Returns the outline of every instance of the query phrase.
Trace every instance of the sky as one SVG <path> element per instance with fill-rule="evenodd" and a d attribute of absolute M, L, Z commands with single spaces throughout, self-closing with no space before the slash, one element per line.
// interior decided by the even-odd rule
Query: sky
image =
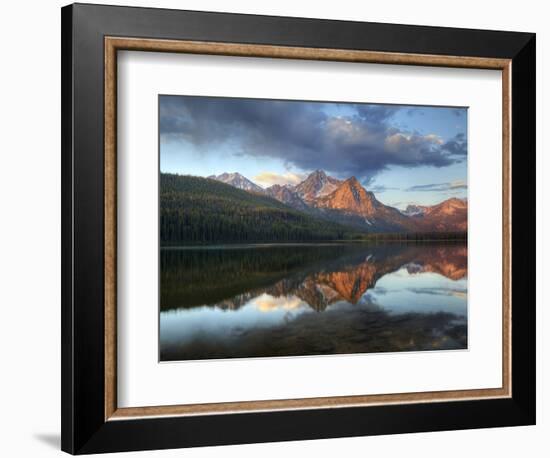
<path fill-rule="evenodd" d="M 433 205 L 451 197 L 467 197 L 467 108 L 277 100 L 215 97 L 160 95 L 159 100 L 160 168 L 163 173 L 202 176 L 216 175 L 226 172 L 238 172 L 264 188 L 274 184 L 297 184 L 314 171 L 320 169 L 340 180 L 354 176 L 383 203 L 403 209 L 409 204 Z"/>

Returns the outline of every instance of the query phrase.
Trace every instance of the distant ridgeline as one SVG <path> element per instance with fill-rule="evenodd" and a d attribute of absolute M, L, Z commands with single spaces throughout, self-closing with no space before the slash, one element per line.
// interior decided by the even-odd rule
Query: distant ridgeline
<path fill-rule="evenodd" d="M 466 233 L 462 231 L 427 230 L 425 223 L 415 223 L 421 219 L 401 214 L 398 210 L 385 206 L 377 211 L 383 216 L 387 214 L 393 219 L 384 220 L 375 216 L 369 219 L 351 212 L 329 207 L 325 196 L 318 207 L 300 201 L 300 207 L 295 208 L 270 196 L 269 191 L 243 190 L 215 179 L 169 174 L 160 174 L 160 222 L 161 244 L 166 246 L 182 244 L 242 243 L 265 242 L 285 242 L 376 239 L 385 240 L 466 239 Z M 337 198 L 342 194 L 343 190 L 339 188 L 334 191 Z"/>

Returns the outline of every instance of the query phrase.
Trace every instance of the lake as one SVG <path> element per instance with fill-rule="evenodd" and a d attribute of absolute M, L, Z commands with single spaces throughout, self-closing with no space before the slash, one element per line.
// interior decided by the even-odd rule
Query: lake
<path fill-rule="evenodd" d="M 352 243 L 240 245 L 164 248 L 160 250 L 160 361 L 170 361 L 231 358 L 289 356 L 467 349 L 467 245 L 463 243 L 416 243 L 357 244 Z"/>

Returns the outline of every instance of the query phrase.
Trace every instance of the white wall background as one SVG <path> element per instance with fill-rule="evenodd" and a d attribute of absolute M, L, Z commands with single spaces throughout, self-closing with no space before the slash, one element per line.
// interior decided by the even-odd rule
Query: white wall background
<path fill-rule="evenodd" d="M 60 7 L 65 3 L 55 0 L 4 2 L 0 15 L 0 34 L 2 46 L 2 64 L 0 74 L 0 233 L 0 374 L 0 455 L 12 457 L 45 457 L 59 455 L 60 405 L 60 67 Z M 546 389 L 550 340 L 542 335 L 550 325 L 550 314 L 543 309 L 550 296 L 542 287 L 550 270 L 544 270 L 542 260 L 550 258 L 550 245 L 541 239 L 545 229 L 550 228 L 549 186 L 542 183 L 544 177 L 550 175 L 550 161 L 543 157 L 543 113 L 550 109 L 550 92 L 543 86 L 545 59 L 550 47 L 549 13 L 543 2 L 536 0 L 485 2 L 466 0 L 443 4 L 437 0 L 394 0 L 390 2 L 361 2 L 350 0 L 306 2 L 287 0 L 260 2 L 251 0 L 127 1 L 108 0 L 113 4 L 295 16 L 537 32 L 538 86 L 537 122 L 538 134 L 538 276 L 538 426 L 530 427 L 387 436 L 150 452 L 150 456 L 224 457 L 335 456 L 357 456 L 458 457 L 486 455 L 504 457 L 527 456 L 532 457 L 547 456 L 550 445 L 550 398 Z"/>

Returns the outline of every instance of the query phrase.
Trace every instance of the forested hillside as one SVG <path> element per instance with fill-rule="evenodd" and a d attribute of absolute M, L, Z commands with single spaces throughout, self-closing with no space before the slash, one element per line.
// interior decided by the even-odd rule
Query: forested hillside
<path fill-rule="evenodd" d="M 320 220 L 294 209 L 270 197 L 241 190 L 227 184 L 206 178 L 168 174 L 160 174 L 160 228 L 162 245 L 170 245 L 200 243 L 229 243 L 339 240 L 356 237 L 359 232 L 338 224 Z"/>

